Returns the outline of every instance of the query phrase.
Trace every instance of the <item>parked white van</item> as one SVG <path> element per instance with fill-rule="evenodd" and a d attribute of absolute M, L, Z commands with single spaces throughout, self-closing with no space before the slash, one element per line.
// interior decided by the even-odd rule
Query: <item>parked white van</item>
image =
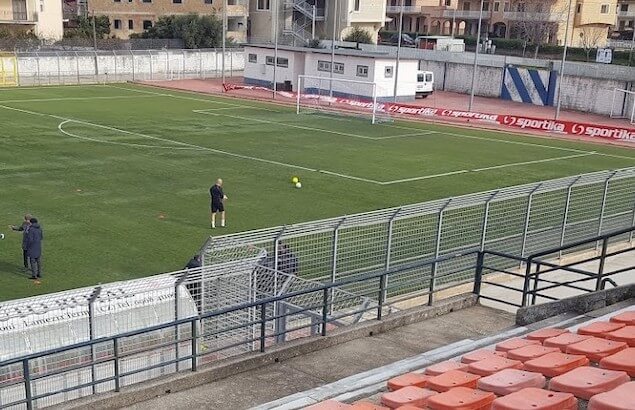
<path fill-rule="evenodd" d="M 427 71 L 417 71 L 416 92 L 416 98 L 425 98 L 433 93 L 434 89 L 434 76 L 433 72 Z"/>

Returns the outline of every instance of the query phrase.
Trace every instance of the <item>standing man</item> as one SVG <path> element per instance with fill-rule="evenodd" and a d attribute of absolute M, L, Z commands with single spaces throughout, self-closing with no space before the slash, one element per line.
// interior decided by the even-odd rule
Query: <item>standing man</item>
<path fill-rule="evenodd" d="M 43 235 L 42 230 L 36 218 L 30 218 L 30 226 L 28 230 L 26 243 L 27 247 L 27 253 L 29 260 L 32 274 L 30 279 L 37 279 L 41 278 L 41 259 Z"/>
<path fill-rule="evenodd" d="M 223 181 L 220 177 L 210 189 L 211 203 L 211 228 L 214 229 L 216 228 L 216 214 L 220 212 L 221 216 L 221 227 L 225 227 L 225 215 L 224 202 L 227 198 L 222 189 Z"/>
<path fill-rule="evenodd" d="M 29 214 L 25 214 L 24 219 L 20 226 L 12 225 L 9 227 L 14 231 L 23 232 L 22 242 L 23 260 L 23 266 L 25 271 L 29 271 L 29 262 L 27 252 L 27 238 L 28 232 L 30 225 L 30 219 L 33 217 Z"/>

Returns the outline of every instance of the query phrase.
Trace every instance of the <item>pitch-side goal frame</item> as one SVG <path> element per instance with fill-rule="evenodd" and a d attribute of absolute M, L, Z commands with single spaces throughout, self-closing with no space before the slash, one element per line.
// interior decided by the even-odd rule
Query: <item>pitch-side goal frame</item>
<path fill-rule="evenodd" d="M 337 83 L 356 84 L 371 87 L 372 93 L 370 99 L 366 100 L 360 100 L 360 109 L 367 103 L 370 110 L 372 125 L 378 122 L 377 110 L 378 112 L 377 95 L 377 82 L 336 78 L 308 75 L 298 75 L 296 102 L 296 113 L 299 115 L 303 106 L 309 107 L 309 105 L 303 105 L 303 100 L 313 100 L 318 104 L 323 101 L 326 104 L 322 106 L 317 105 L 312 108 L 318 107 L 327 111 L 342 113 L 352 113 L 357 114 L 361 113 L 368 114 L 369 110 L 359 111 L 349 111 L 344 107 L 338 107 L 334 95 L 333 84 Z M 318 82 L 318 85 L 324 82 L 329 84 L 328 95 L 322 95 L 322 90 L 319 86 L 316 94 L 303 93 L 306 80 L 314 80 Z"/>
<path fill-rule="evenodd" d="M 631 124 L 635 124 L 635 91 L 627 90 L 626 89 L 614 88 L 610 115 L 611 118 L 625 119 L 629 120 Z M 621 109 L 616 111 L 616 102 L 618 95 L 623 95 L 621 102 Z M 630 108 L 630 110 L 630 116 L 628 112 Z M 629 98 L 630 100 L 630 107 L 629 106 Z"/>

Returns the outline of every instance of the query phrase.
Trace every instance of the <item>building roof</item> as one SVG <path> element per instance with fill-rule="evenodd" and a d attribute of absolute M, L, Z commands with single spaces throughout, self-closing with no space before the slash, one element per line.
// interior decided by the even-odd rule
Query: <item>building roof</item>
<path fill-rule="evenodd" d="M 351 56 L 371 58 L 382 59 L 395 59 L 388 52 L 376 51 L 368 51 L 341 47 L 335 49 L 335 55 L 346 56 Z M 299 47 L 279 45 L 278 50 L 294 52 L 298 52 L 330 55 L 332 51 L 331 48 L 321 48 Z M 244 48 L 248 47 L 266 49 L 273 49 L 276 47 L 272 44 L 247 44 Z M 417 61 L 417 59 L 402 57 L 399 61 Z"/>

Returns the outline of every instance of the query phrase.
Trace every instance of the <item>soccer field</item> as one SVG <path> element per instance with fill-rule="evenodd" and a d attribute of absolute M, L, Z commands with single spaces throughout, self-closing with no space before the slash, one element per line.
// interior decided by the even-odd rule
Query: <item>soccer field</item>
<path fill-rule="evenodd" d="M 180 269 L 209 234 L 220 234 L 348 214 L 587 172 L 635 165 L 635 151 L 622 148 L 430 124 L 402 122 L 372 125 L 368 119 L 314 114 L 297 116 L 291 107 L 124 84 L 109 85 L 0 89 L 0 117 L 2 133 L 0 139 L 0 222 L 8 238 L 0 243 L 0 300 L 15 298 Z M 7 232 L 9 224 L 19 224 L 24 211 L 38 216 L 44 231 L 43 281 L 38 286 L 21 273 L 20 233 Z M 223 177 L 227 196 L 228 228 L 209 229 L 209 187 L 217 177 Z M 304 187 L 296 190 L 289 180 L 299 175 Z"/>

